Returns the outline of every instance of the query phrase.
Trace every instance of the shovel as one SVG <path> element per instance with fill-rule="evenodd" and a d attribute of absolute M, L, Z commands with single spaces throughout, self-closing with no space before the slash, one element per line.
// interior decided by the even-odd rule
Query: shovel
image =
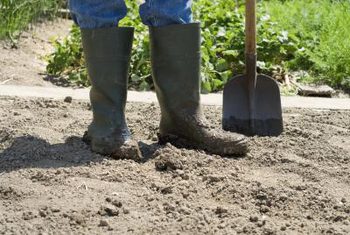
<path fill-rule="evenodd" d="M 225 86 L 223 96 L 223 129 L 227 131 L 235 132 L 250 136 L 258 135 L 259 136 L 277 136 L 281 134 L 283 130 L 283 125 L 281 101 L 279 88 L 277 83 L 269 76 L 257 74 L 257 60 L 256 37 L 256 0 L 246 0 L 246 47 L 245 51 L 246 69 L 245 75 L 239 75 L 231 79 Z"/>

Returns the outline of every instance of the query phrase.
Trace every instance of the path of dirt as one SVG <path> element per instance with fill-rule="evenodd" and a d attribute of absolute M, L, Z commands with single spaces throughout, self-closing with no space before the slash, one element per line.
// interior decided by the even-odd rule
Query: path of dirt
<path fill-rule="evenodd" d="M 252 138 L 251 143 L 252 149 L 250 154 L 244 158 L 234 159 L 222 158 L 202 152 L 175 148 L 171 145 L 159 146 L 155 143 L 159 117 L 158 105 L 130 103 L 126 105 L 129 127 L 140 142 L 146 160 L 142 164 L 127 160 L 113 160 L 92 153 L 80 138 L 91 119 L 88 102 L 74 101 L 70 103 L 40 99 L 24 99 L 0 97 L 0 234 L 192 234 L 350 234 L 350 111 L 304 110 L 290 109 L 284 110 L 285 134 L 276 138 Z M 220 126 L 220 107 L 206 107 L 206 112 L 214 125 Z"/>
<path fill-rule="evenodd" d="M 35 86 L 55 86 L 51 83 L 44 80 L 45 76 L 46 64 L 44 57 L 53 51 L 51 40 L 58 37 L 62 38 L 67 35 L 72 24 L 71 20 L 62 19 L 51 22 L 38 23 L 30 30 L 26 32 L 23 32 L 15 47 L 8 41 L 0 41 L 0 84 L 26 85 Z"/>

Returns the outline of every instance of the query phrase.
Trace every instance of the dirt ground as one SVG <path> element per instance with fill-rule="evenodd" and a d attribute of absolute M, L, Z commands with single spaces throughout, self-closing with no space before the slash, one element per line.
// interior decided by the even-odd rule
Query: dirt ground
<path fill-rule="evenodd" d="M 16 85 L 39 86 L 54 86 L 52 83 L 44 80 L 46 76 L 45 74 L 46 62 L 44 57 L 46 56 L 54 50 L 50 41 L 57 37 L 62 38 L 67 35 L 72 24 L 71 20 L 60 19 L 55 21 L 39 23 L 26 32 L 23 32 L 17 43 L 14 47 L 10 41 L 0 41 L 0 85 L 7 84 Z"/>
<path fill-rule="evenodd" d="M 159 105 L 128 103 L 127 115 L 130 128 L 139 142 L 145 158 L 143 162 L 137 163 L 130 160 L 114 160 L 92 153 L 80 138 L 91 120 L 91 114 L 88 103 L 74 100 L 70 103 L 61 101 L 0 97 L 0 234 L 232 234 L 350 234 L 350 111 L 304 110 L 290 109 L 284 110 L 285 132 L 278 138 L 251 138 L 251 152 L 244 158 L 223 158 L 195 150 L 178 149 L 170 145 L 158 146 L 156 138 L 159 116 Z M 206 113 L 215 126 L 220 127 L 221 108 L 217 107 L 205 107 Z"/>
<path fill-rule="evenodd" d="M 127 110 L 129 126 L 141 146 L 144 158 L 140 164 L 129 160 L 114 160 L 92 153 L 80 138 L 91 120 L 89 103 L 75 100 L 69 102 L 40 99 L 25 99 L 0 97 L 0 234 L 299 234 L 350 234 L 350 111 L 305 110 L 291 109 L 284 110 L 285 130 L 283 136 L 272 138 L 251 138 L 251 151 L 247 156 L 239 158 L 223 158 L 194 150 L 178 149 L 171 145 L 158 146 L 156 135 L 160 116 L 158 105 L 128 103 Z M 44 80 L 46 63 L 42 58 L 53 50 L 49 41 L 54 37 L 67 35 L 71 22 L 66 20 L 49 23 L 42 23 L 22 35 L 15 49 L 7 42 L 0 41 L 0 84 L 55 86 L 50 82 Z M 221 107 L 206 107 L 205 111 L 215 127 L 220 128 Z"/>

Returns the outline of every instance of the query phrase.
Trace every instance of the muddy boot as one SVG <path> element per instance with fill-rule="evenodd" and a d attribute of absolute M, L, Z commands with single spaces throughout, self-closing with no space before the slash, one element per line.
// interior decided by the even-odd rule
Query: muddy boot
<path fill-rule="evenodd" d="M 127 93 L 128 70 L 130 61 L 134 30 L 131 28 L 105 28 L 101 29 L 82 29 L 82 39 L 87 68 L 92 87 L 90 93 L 90 97 L 93 114 L 93 120 L 84 136 L 84 140 L 90 144 L 93 151 L 105 155 L 110 155 L 115 158 L 123 158 L 139 160 L 141 155 L 137 142 L 131 139 L 131 135 L 127 126 L 125 118 L 125 109 Z"/>
<path fill-rule="evenodd" d="M 204 150 L 210 153 L 221 155 L 239 155 L 247 153 L 247 141 L 243 135 L 212 129 L 208 124 L 202 113 L 200 105 L 200 63 L 201 59 L 200 54 L 200 24 L 195 23 L 186 25 L 174 25 L 163 27 L 150 27 L 151 47 L 151 55 L 153 75 L 156 91 L 160 105 L 162 114 L 160 128 L 159 139 L 161 143 L 169 142 L 176 146 L 199 149 Z"/>

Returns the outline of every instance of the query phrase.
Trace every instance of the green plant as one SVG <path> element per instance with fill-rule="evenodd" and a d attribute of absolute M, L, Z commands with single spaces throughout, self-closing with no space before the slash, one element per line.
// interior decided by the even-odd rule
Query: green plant
<path fill-rule="evenodd" d="M 194 6 L 195 17 L 201 20 L 203 29 L 202 36 L 203 37 L 202 50 L 203 61 L 202 64 L 203 92 L 211 92 L 221 90 L 227 81 L 234 75 L 243 73 L 244 65 L 245 32 L 244 15 L 244 8 L 240 1 L 222 1 L 200 0 Z M 282 30 L 276 30 L 276 22 L 272 21 L 269 15 L 267 15 L 265 10 L 260 6 L 259 8 L 258 23 L 257 27 L 259 36 L 258 39 L 258 64 L 259 70 L 272 75 L 272 72 L 276 66 L 283 65 L 287 61 L 294 58 L 294 54 L 299 49 L 298 41 L 286 31 Z"/>
<path fill-rule="evenodd" d="M 343 87 L 344 88 L 350 89 L 350 45 L 349 41 L 350 35 L 350 29 L 349 25 L 350 19 L 350 2 L 345 3 L 336 3 L 338 6 L 328 14 L 324 16 L 323 24 L 319 32 L 319 42 L 316 48 L 310 52 L 310 59 L 314 64 L 312 69 L 316 75 L 316 81 L 325 82 L 335 87 L 339 88 Z"/>
<path fill-rule="evenodd" d="M 130 71 L 129 88 L 139 90 L 150 90 L 153 85 L 151 76 L 150 61 L 149 43 L 148 30 L 146 26 L 142 24 L 141 20 L 138 13 L 138 4 L 134 1 L 127 0 L 126 3 L 129 10 L 130 10 L 128 16 L 121 21 L 119 25 L 133 27 L 135 28 L 135 35 L 131 61 Z"/>
<path fill-rule="evenodd" d="M 62 40 L 57 38 L 53 42 L 56 51 L 47 57 L 48 62 L 47 69 L 47 73 L 52 76 L 59 76 L 76 85 L 82 86 L 86 86 L 90 85 L 88 78 L 81 46 L 81 36 L 79 28 L 74 25 L 71 30 L 70 35 Z M 147 28 L 142 24 L 137 12 L 137 5 L 135 1 L 127 1 L 128 8 L 131 9 L 127 17 L 120 22 L 120 25 L 127 26 L 131 26 L 135 28 L 135 36 L 131 60 L 129 88 L 140 90 L 150 90 L 152 87 L 152 82 L 150 66 L 149 43 Z"/>
<path fill-rule="evenodd" d="M 276 30 L 285 30 L 296 39 L 299 45 L 299 49 L 296 53 L 293 60 L 288 60 L 285 66 L 291 70 L 307 70 L 310 74 L 306 80 L 310 82 L 325 83 L 337 88 L 350 89 L 350 43 L 347 42 L 350 37 L 350 29 L 349 25 L 350 19 L 350 2 L 345 0 L 291 0 L 285 1 L 271 0 L 269 1 L 264 1 L 263 6 L 276 24 Z"/>
<path fill-rule="evenodd" d="M 86 70 L 85 63 L 83 56 L 83 53 L 81 45 L 81 37 L 79 27 L 73 26 L 70 32 L 70 35 L 62 40 L 62 41 L 57 39 L 53 41 L 53 44 L 56 49 L 54 53 L 48 56 L 48 64 L 46 69 L 49 75 L 54 76 L 59 76 L 65 78 L 66 80 L 81 86 L 88 86 L 90 85 Z"/>
<path fill-rule="evenodd" d="M 277 80 L 292 71 L 304 70 L 309 72 L 313 82 L 318 81 L 329 84 L 335 87 L 350 88 L 350 45 L 346 39 L 350 38 L 350 29 L 347 25 L 350 20 L 350 5 L 349 1 L 311 0 L 287 0 L 283 1 L 274 0 L 258 2 L 258 71 L 274 76 Z M 244 1 L 206 0 L 198 0 L 193 3 L 194 20 L 201 20 L 202 32 L 202 92 L 213 92 L 222 90 L 227 81 L 233 76 L 244 72 Z M 135 1 L 126 0 L 129 10 L 128 16 L 120 22 L 120 25 L 135 27 L 135 40 L 133 50 L 129 83 L 131 89 L 142 90 L 148 90 L 153 88 L 150 66 L 148 30 L 141 22 L 138 13 L 138 7 Z M 52 75 L 62 75 L 72 82 L 82 85 L 88 85 L 80 43 L 80 36 L 78 28 L 74 25 L 71 35 L 62 41 L 55 40 L 56 52 L 49 57 L 48 73 Z M 284 93 L 289 93 L 284 89 Z"/>
<path fill-rule="evenodd" d="M 28 24 L 42 17 L 48 18 L 52 18 L 56 13 L 59 8 L 64 4 L 64 0 L 0 0 L 0 39 L 7 37 L 13 40 L 15 40 L 22 30 L 26 28 Z"/>

